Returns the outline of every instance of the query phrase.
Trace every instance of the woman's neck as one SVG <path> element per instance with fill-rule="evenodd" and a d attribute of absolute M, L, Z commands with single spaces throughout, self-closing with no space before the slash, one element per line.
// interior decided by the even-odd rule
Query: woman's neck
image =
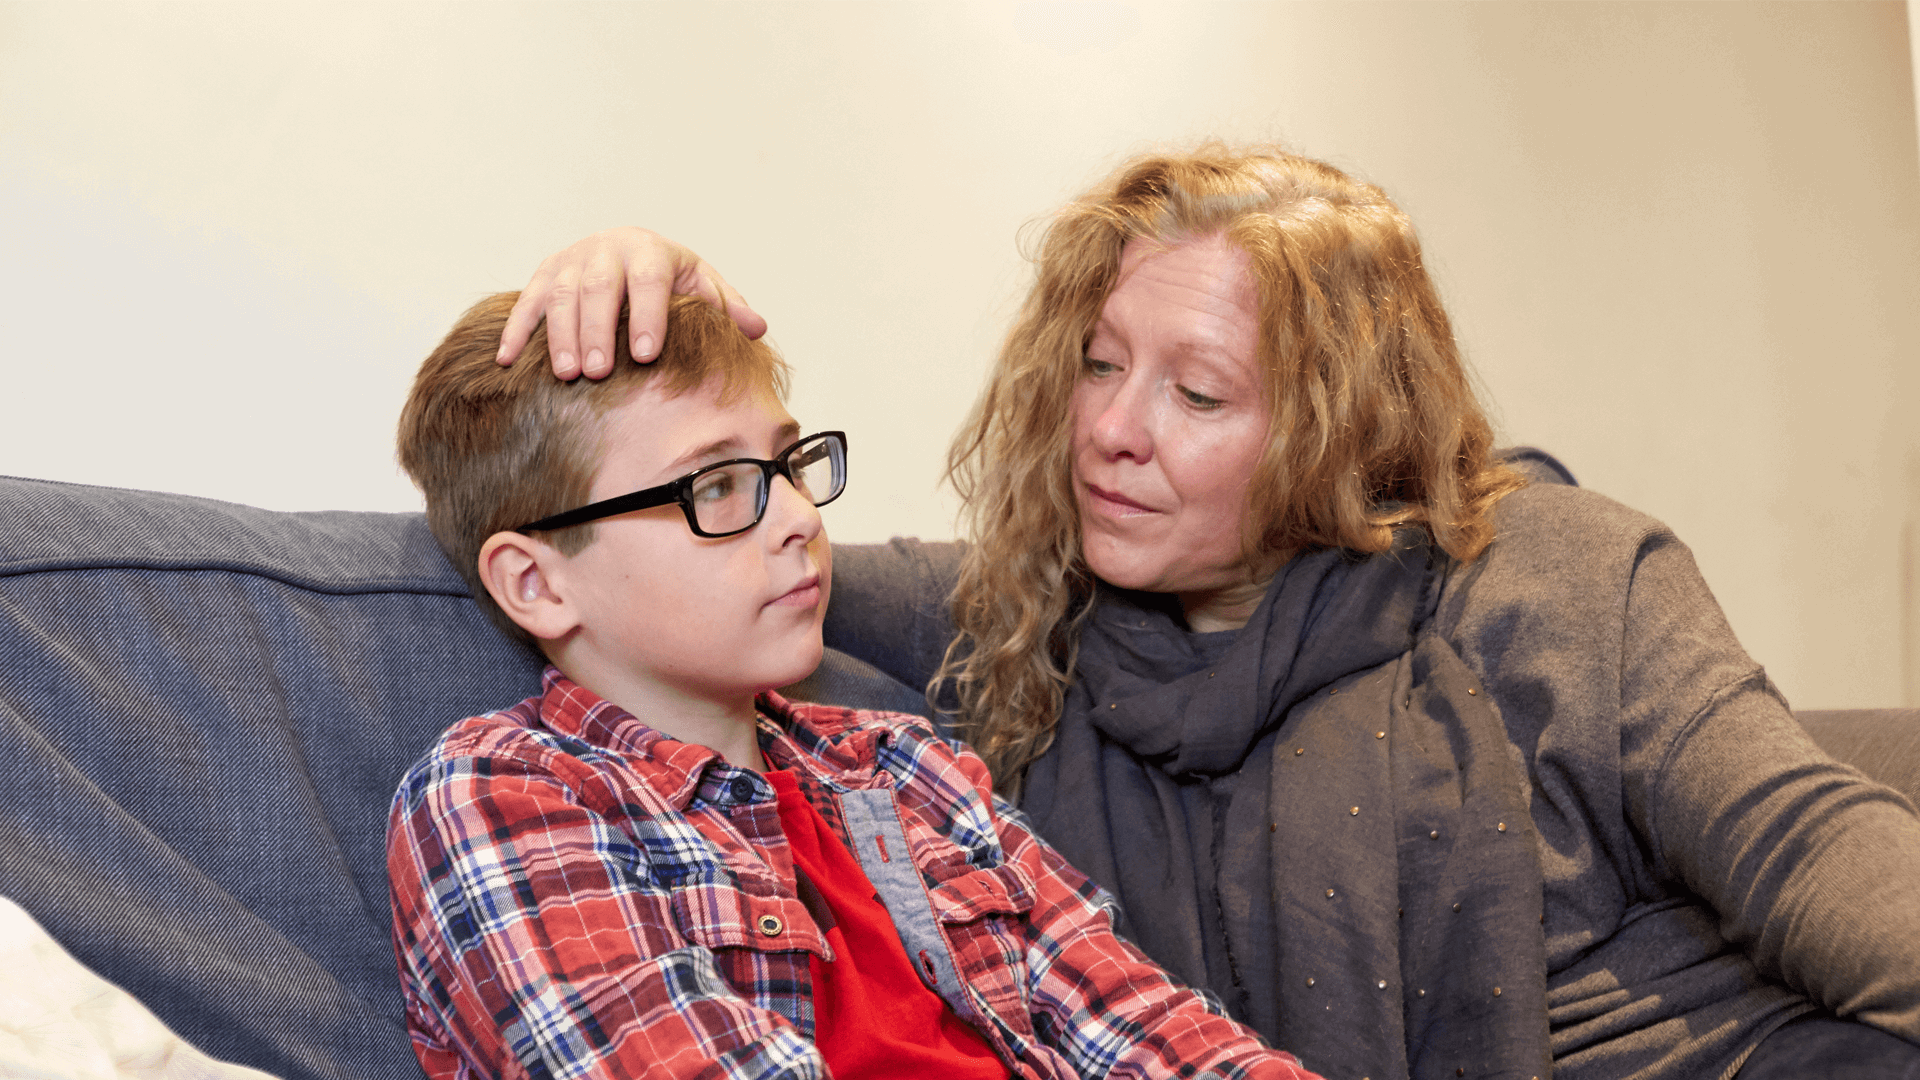
<path fill-rule="evenodd" d="M 1275 554 L 1272 560 L 1260 569 L 1250 572 L 1246 580 L 1214 589 L 1176 594 L 1189 629 L 1195 632 L 1214 632 L 1238 630 L 1248 622 L 1263 600 L 1276 574 L 1291 558 L 1295 550 Z"/>
<path fill-rule="evenodd" d="M 1214 632 L 1236 630 L 1244 626 L 1261 603 L 1273 576 L 1268 575 L 1263 579 L 1207 592 L 1177 594 L 1188 627 L 1195 632 Z"/>

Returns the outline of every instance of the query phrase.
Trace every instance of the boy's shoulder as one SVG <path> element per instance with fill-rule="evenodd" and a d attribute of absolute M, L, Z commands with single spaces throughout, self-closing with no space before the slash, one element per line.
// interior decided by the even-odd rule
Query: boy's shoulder
<path fill-rule="evenodd" d="M 486 789 L 509 777 L 562 786 L 593 803 L 603 798 L 634 802 L 660 813 L 683 801 L 704 763 L 715 755 L 710 749 L 673 740 L 550 670 L 542 693 L 504 708 L 463 719 L 447 727 L 403 776 L 396 795 L 397 804 L 415 805 L 433 789 Z"/>
<path fill-rule="evenodd" d="M 462 719 L 446 727 L 429 747 L 422 760 L 492 756 L 519 751 L 524 744 L 542 744 L 551 733 L 544 731 L 539 722 L 541 695 L 535 695 L 509 706 Z"/>
<path fill-rule="evenodd" d="M 570 732 L 550 724 L 543 708 L 547 694 L 532 696 L 508 707 L 463 719 L 447 727 L 430 747 L 420 764 L 435 760 L 521 758 L 541 759 L 555 754 L 589 761 L 641 748 L 603 745 L 586 730 Z"/>
<path fill-rule="evenodd" d="M 564 758 L 585 758 L 598 754 L 598 748 L 545 727 L 540 720 L 542 695 L 536 695 L 504 708 L 468 717 L 447 726 L 402 776 L 396 799 L 402 803 L 415 802 L 429 789 L 460 776 L 491 775 L 504 771 L 554 771 Z"/>

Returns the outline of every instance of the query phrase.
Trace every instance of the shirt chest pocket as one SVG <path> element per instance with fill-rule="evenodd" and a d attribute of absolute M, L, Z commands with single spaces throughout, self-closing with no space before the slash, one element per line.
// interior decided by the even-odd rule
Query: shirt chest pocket
<path fill-rule="evenodd" d="M 680 931 L 687 940 L 713 950 L 742 949 L 757 953 L 807 952 L 829 962 L 835 958 L 817 923 L 799 899 L 776 894 L 752 894 L 731 882 L 687 884 L 672 890 L 671 906 Z"/>
<path fill-rule="evenodd" d="M 1004 864 L 987 869 L 969 868 L 929 887 L 928 891 L 936 919 L 946 926 L 956 926 L 974 922 L 991 915 L 1023 917 L 1033 908 L 1035 887 L 1029 877 L 1017 866 Z"/>
<path fill-rule="evenodd" d="M 1035 888 L 1030 878 L 1016 866 L 1003 865 L 986 869 L 969 868 L 928 886 L 927 894 L 933 916 L 946 943 L 960 981 L 980 1017 L 991 1017 L 1017 1042 L 1035 1038 L 1028 1003 L 1028 918 L 1035 904 Z"/>

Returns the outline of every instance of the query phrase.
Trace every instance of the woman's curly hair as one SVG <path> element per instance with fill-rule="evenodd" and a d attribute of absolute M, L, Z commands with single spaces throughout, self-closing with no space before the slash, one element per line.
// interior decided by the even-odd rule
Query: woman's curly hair
<path fill-rule="evenodd" d="M 1089 339 L 1130 241 L 1167 245 L 1218 234 L 1249 255 L 1262 318 L 1257 341 L 1272 434 L 1249 488 L 1251 511 L 1243 543 L 1249 566 L 1274 565 L 1300 549 L 1335 547 L 1366 553 L 1388 550 L 1395 528 L 1418 524 L 1457 561 L 1473 561 L 1492 540 L 1491 508 L 1525 481 L 1491 455 L 1492 431 L 1476 399 L 1409 219 L 1377 188 L 1320 162 L 1268 147 L 1242 151 L 1211 143 L 1191 152 L 1139 157 L 1060 212 L 1044 230 L 1031 289 L 976 405 L 949 450 L 948 477 L 963 500 L 962 521 L 971 541 L 951 603 L 958 634 L 929 693 L 945 687 L 957 701 L 960 725 L 1005 790 L 1016 790 L 1025 766 L 1049 746 L 1075 659 L 1079 627 L 1091 607 L 1094 580 L 1084 560 L 1072 482 L 1070 401 Z"/>

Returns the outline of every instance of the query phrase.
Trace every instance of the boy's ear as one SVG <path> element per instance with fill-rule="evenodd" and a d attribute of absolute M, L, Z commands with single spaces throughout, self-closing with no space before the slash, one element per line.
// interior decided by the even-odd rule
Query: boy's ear
<path fill-rule="evenodd" d="M 521 628 L 541 641 L 552 641 L 566 636 L 580 624 L 572 605 L 561 596 L 551 572 L 557 569 L 564 557 L 550 545 L 515 532 L 498 532 L 486 539 L 477 557 L 480 578 L 497 605 Z"/>

